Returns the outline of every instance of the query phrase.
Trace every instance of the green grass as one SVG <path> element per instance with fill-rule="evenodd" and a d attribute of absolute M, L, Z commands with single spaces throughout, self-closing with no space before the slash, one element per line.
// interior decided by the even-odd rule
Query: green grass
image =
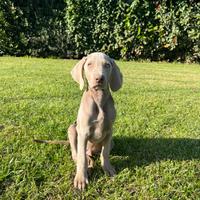
<path fill-rule="evenodd" d="M 69 147 L 54 145 L 37 144 L 32 142 L 33 138 L 46 139 L 66 139 L 66 128 L 75 120 L 81 96 L 78 85 L 70 78 L 70 70 L 77 61 L 69 60 L 1 57 L 0 62 L 0 165 L 0 199 L 29 199 L 33 200 L 44 199 L 149 199 L 192 199 L 196 200 L 200 198 L 200 65 L 194 65 L 155 63 L 118 62 L 124 76 L 124 84 L 121 90 L 113 94 L 116 104 L 118 114 L 114 128 L 114 138 L 115 146 L 111 153 L 111 160 L 118 173 L 116 177 L 112 178 L 107 177 L 101 169 L 99 159 L 97 159 L 95 169 L 90 178 L 90 183 L 87 190 L 82 193 L 73 189 L 73 180 L 75 173 L 75 166 L 71 160 Z"/>

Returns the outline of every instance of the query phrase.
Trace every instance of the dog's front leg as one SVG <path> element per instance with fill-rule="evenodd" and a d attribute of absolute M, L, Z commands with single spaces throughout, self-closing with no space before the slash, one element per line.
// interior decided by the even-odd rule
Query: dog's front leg
<path fill-rule="evenodd" d="M 101 162 L 102 167 L 105 172 L 110 176 L 114 176 L 116 173 L 115 169 L 114 168 L 111 164 L 109 158 L 109 156 L 111 148 L 112 138 L 112 134 L 109 134 L 105 139 L 103 142 L 101 154 L 100 156 Z"/>
<path fill-rule="evenodd" d="M 77 157 L 77 168 L 76 175 L 74 181 L 74 187 L 80 189 L 80 190 L 84 190 L 86 186 L 86 184 L 88 184 L 87 167 L 86 149 L 87 139 L 87 133 L 85 132 L 78 132 L 78 140 Z"/>

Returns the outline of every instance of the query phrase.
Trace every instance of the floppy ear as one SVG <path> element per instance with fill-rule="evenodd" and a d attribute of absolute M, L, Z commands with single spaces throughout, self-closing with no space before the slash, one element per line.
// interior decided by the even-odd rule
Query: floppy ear
<path fill-rule="evenodd" d="M 118 67 L 113 59 L 111 59 L 112 67 L 112 69 L 110 81 L 110 87 L 112 91 L 116 91 L 120 89 L 122 85 L 123 79 L 123 77 L 119 69 L 119 67 Z"/>
<path fill-rule="evenodd" d="M 72 78 L 80 85 L 80 89 L 81 91 L 84 87 L 83 72 L 83 67 L 85 63 L 87 58 L 85 57 L 83 57 L 74 67 L 71 72 Z"/>

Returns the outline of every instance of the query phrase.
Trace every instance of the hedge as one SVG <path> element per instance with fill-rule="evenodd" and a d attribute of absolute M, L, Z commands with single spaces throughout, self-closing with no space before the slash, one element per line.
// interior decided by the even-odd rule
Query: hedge
<path fill-rule="evenodd" d="M 55 56 L 59 57 L 64 56 L 67 49 L 68 39 L 66 30 L 65 15 L 66 3 L 62 0 L 5 0 L 0 2 L 0 53 L 3 54 L 20 56 L 27 55 L 43 57 L 51 56 Z"/>
<path fill-rule="evenodd" d="M 192 62 L 200 62 L 200 3 L 194 0 L 179 0 L 175 1 L 169 0 L 158 1 L 138 0 L 42 0 L 29 0 L 25 1 L 21 0 L 5 0 L 0 2 L 0 55 L 14 55 L 18 56 L 27 55 L 43 57 L 53 56 L 58 57 L 80 57 L 94 51 L 102 51 L 117 59 L 141 59 Z"/>

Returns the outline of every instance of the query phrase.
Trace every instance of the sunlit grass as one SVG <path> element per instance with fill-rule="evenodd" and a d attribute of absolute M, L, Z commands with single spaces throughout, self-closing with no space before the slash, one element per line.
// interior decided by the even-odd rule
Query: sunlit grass
<path fill-rule="evenodd" d="M 113 94 L 115 101 L 118 115 L 114 128 L 114 138 L 115 146 L 111 153 L 111 161 L 119 174 L 113 179 L 106 176 L 102 171 L 98 159 L 87 190 L 81 193 L 73 189 L 73 180 L 75 173 L 75 166 L 71 160 L 69 148 L 64 146 L 36 144 L 31 141 L 35 138 L 52 139 L 67 139 L 66 129 L 76 118 L 82 92 L 70 76 L 70 70 L 77 61 L 72 60 L 1 57 L 0 62 L 0 183 L 0 199 L 7 199 L 120 199 L 199 199 L 200 193 L 200 65 L 194 65 L 155 63 L 117 62 L 124 76 L 124 84 L 121 90 Z"/>

